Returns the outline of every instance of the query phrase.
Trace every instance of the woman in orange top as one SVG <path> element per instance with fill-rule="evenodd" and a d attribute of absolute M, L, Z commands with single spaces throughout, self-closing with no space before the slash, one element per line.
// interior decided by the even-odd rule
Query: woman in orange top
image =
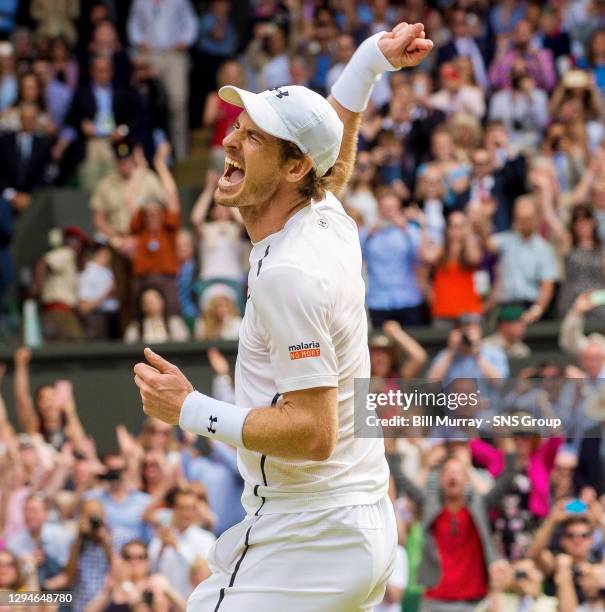
<path fill-rule="evenodd" d="M 481 314 L 482 310 L 481 299 L 475 288 L 474 281 L 474 273 L 482 258 L 482 251 L 479 240 L 473 233 L 465 213 L 461 211 L 454 211 L 448 216 L 444 246 L 436 248 L 433 258 L 434 263 L 432 285 L 432 299 L 431 304 L 433 323 L 438 325 L 447 322 L 453 322 L 464 314 Z"/>

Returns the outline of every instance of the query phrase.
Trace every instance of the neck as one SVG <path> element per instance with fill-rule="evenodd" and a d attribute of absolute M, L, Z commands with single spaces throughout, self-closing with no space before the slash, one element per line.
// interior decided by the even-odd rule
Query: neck
<path fill-rule="evenodd" d="M 465 503 L 463 498 L 449 498 L 444 501 L 444 506 L 448 511 L 452 512 L 456 512 L 464 507 Z"/>
<path fill-rule="evenodd" d="M 297 212 L 308 205 L 311 201 L 298 195 L 294 200 L 288 199 L 292 203 L 284 204 L 287 200 L 281 197 L 282 203 L 274 199 L 257 206 L 248 206 L 239 208 L 246 229 L 253 243 L 259 242 L 268 236 L 281 230 L 289 219 Z"/>

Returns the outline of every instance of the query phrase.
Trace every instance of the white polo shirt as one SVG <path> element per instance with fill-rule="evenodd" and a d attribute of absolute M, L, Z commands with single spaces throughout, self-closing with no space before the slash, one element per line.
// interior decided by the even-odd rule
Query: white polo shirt
<path fill-rule="evenodd" d="M 254 244 L 250 257 L 249 296 L 240 332 L 235 378 L 236 404 L 247 407 L 263 407 L 276 402 L 279 394 L 313 387 L 338 387 L 338 409 L 339 433 L 336 448 L 328 460 L 321 462 L 283 459 L 245 450 L 238 450 L 238 466 L 245 482 L 242 502 L 249 515 L 317 510 L 350 505 L 373 504 L 386 494 L 388 487 L 388 472 L 382 438 L 364 439 L 354 437 L 353 387 L 355 378 L 369 378 L 370 372 L 366 316 L 364 308 L 365 289 L 361 274 L 362 260 L 357 228 L 334 195 L 328 193 L 325 199 L 300 210 L 288 220 L 283 229 Z"/>

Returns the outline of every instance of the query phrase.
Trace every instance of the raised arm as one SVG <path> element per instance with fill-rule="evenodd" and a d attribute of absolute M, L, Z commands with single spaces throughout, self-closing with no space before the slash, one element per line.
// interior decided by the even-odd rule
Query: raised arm
<path fill-rule="evenodd" d="M 171 149 L 170 145 L 167 141 L 158 146 L 154 159 L 154 166 L 159 176 L 165 191 L 165 201 L 168 212 L 180 213 L 180 200 L 177 186 L 173 176 L 168 167 L 167 162 Z"/>
<path fill-rule="evenodd" d="M 209 169 L 207 173 L 204 188 L 198 197 L 190 214 L 190 221 L 199 234 L 201 225 L 203 224 L 213 200 L 213 196 L 219 177 L 218 173 L 214 169 Z"/>
<path fill-rule="evenodd" d="M 344 131 L 340 153 L 336 163 L 331 172 L 323 181 L 326 189 L 338 195 L 350 179 L 354 167 L 361 116 L 366 107 L 375 83 L 384 72 L 418 65 L 428 54 L 433 46 L 433 42 L 425 38 L 424 27 L 421 23 L 414 24 L 400 23 L 390 32 L 376 34 L 364 41 L 357 50 L 337 80 L 328 99 L 338 114 L 344 125 Z"/>
<path fill-rule="evenodd" d="M 25 347 L 18 348 L 14 355 L 14 360 L 15 370 L 13 380 L 17 418 L 20 426 L 25 432 L 30 433 L 37 432 L 40 426 L 40 422 L 34 406 L 34 402 L 30 390 L 29 365 L 31 358 L 31 350 Z"/>

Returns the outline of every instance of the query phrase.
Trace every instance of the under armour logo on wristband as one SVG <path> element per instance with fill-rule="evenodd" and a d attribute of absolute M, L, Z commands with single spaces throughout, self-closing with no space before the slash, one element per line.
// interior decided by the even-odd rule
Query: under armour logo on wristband
<path fill-rule="evenodd" d="M 285 90 L 283 90 L 283 91 L 276 87 L 277 88 L 272 88 L 270 89 L 277 92 L 276 96 L 278 99 L 282 99 L 284 97 L 289 96 L 289 92 Z"/>
<path fill-rule="evenodd" d="M 208 432 L 215 434 L 217 430 L 213 428 L 214 423 L 217 423 L 218 419 L 218 418 L 211 415 L 209 418 L 209 425 L 207 428 Z"/>

